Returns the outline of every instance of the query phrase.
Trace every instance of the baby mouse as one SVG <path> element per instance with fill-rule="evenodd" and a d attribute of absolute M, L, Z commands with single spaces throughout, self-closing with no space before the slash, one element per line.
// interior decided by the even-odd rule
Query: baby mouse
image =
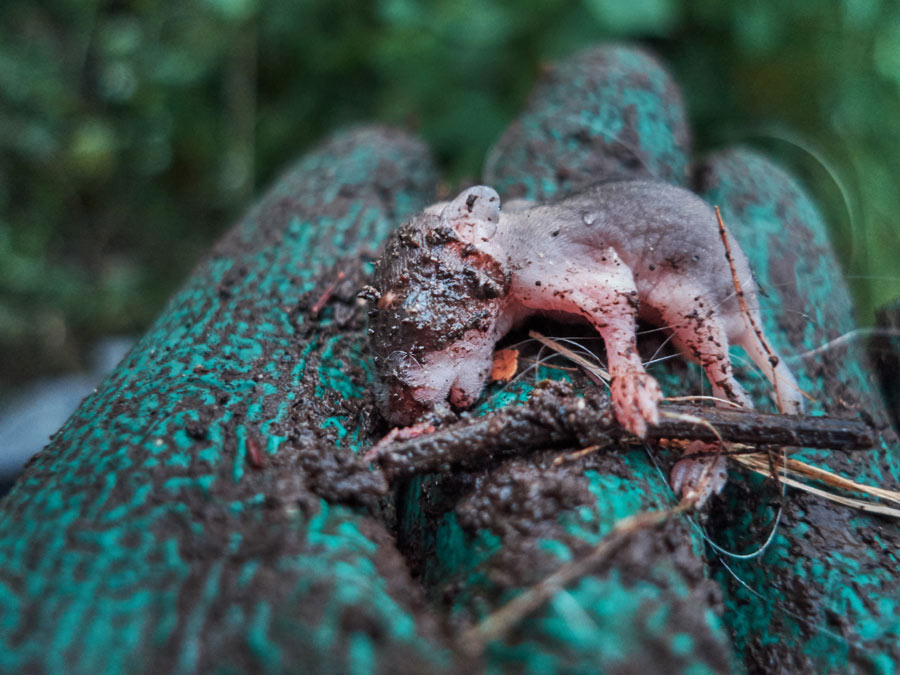
<path fill-rule="evenodd" d="M 714 210 L 695 193 L 666 183 L 636 180 L 598 184 L 557 203 L 537 205 L 519 200 L 501 210 L 499 195 L 487 186 L 470 187 L 449 203 L 435 204 L 400 227 L 388 239 L 367 296 L 376 304 L 370 331 L 381 385 L 379 403 L 391 425 L 413 425 L 422 415 L 447 401 L 455 408 L 466 408 L 477 400 L 490 371 L 495 343 L 520 321 L 535 313 L 550 313 L 559 319 L 588 320 L 603 338 L 607 354 L 612 404 L 617 421 L 640 438 L 658 419 L 659 385 L 643 368 L 636 346 L 635 324 L 638 317 L 669 329 L 678 351 L 703 366 L 714 395 L 751 408 L 751 401 L 735 378 L 728 354 L 729 344 L 740 344 L 775 386 L 780 411 L 793 414 L 802 411 L 801 391 L 782 359 L 765 351 L 742 313 Z M 683 459 L 673 470 L 673 488 L 687 493 L 711 468 L 713 481 L 704 497 L 724 484 L 724 457 L 716 465 Z M 761 327 L 755 285 L 746 258 L 731 237 L 732 260 L 753 319 Z"/>

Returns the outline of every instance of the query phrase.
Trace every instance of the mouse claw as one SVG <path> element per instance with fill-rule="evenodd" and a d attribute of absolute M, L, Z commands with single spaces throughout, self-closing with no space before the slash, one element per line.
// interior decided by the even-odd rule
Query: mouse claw
<path fill-rule="evenodd" d="M 658 424 L 659 420 L 658 403 L 662 397 L 660 388 L 654 377 L 640 371 L 628 371 L 613 378 L 611 384 L 611 397 L 614 410 L 617 421 L 627 430 L 640 438 L 645 438 L 648 424 Z"/>
<path fill-rule="evenodd" d="M 699 508 L 703 506 L 712 495 L 721 493 L 727 481 L 726 457 L 722 455 L 717 456 L 709 454 L 716 451 L 718 445 L 696 441 L 689 445 L 686 454 L 706 453 L 706 456 L 697 456 L 683 458 L 674 465 L 670 474 L 670 481 L 673 492 L 684 499 L 693 500 L 695 507 Z"/>

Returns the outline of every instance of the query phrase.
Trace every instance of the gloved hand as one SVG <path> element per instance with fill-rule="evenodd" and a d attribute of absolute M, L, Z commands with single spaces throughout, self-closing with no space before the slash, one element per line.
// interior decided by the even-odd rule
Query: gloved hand
<path fill-rule="evenodd" d="M 602 566 L 550 599 L 473 657 L 453 649 L 458 633 L 568 561 L 587 554 L 620 518 L 673 502 L 667 483 L 643 451 L 607 453 L 555 468 L 550 456 L 506 462 L 492 471 L 419 479 L 393 493 L 355 458 L 385 430 L 374 411 L 363 307 L 355 298 L 374 250 L 392 226 L 431 201 L 435 177 L 425 149 L 402 134 L 369 128 L 339 135 L 300 161 L 216 247 L 125 361 L 35 459 L 0 508 L 0 670 L 87 672 L 440 672 L 479 668 L 542 672 L 618 669 L 685 670 L 691 667 L 808 670 L 834 668 L 850 653 L 858 667 L 896 665 L 898 612 L 890 608 L 898 567 L 870 557 L 899 544 L 896 527 L 807 495 L 789 493 L 778 536 L 760 560 L 728 562 L 761 598 L 730 578 L 687 521 L 675 520 L 630 539 Z M 755 154 L 734 149 L 692 164 L 685 117 L 676 86 L 654 60 L 633 49 L 612 46 L 579 54 L 546 75 L 524 112 L 488 159 L 484 180 L 506 195 L 549 199 L 603 177 L 648 175 L 695 187 L 718 203 L 770 295 L 764 310 L 769 335 L 788 358 L 849 328 L 851 307 L 817 213 L 794 180 Z M 706 523 L 713 540 L 744 553 L 765 541 L 772 519 L 772 490 L 755 481 L 736 478 Z M 857 402 L 878 416 L 880 404 L 853 346 L 842 356 L 791 364 L 805 387 L 834 411 Z M 890 487 L 897 478 L 896 461 L 886 449 L 849 459 L 822 454 L 821 462 Z M 685 371 L 677 367 L 661 382 L 667 395 L 684 385 Z M 486 407 L 516 398 L 516 391 L 488 396 Z"/>
<path fill-rule="evenodd" d="M 705 525 L 710 540 L 747 558 L 732 558 L 703 541 L 698 524 L 683 519 L 633 537 L 602 566 L 509 627 L 485 646 L 488 663 L 546 672 L 608 670 L 675 672 L 702 665 L 716 673 L 735 667 L 758 671 L 817 671 L 840 669 L 849 649 L 863 671 L 896 661 L 896 612 L 875 616 L 867 602 L 888 598 L 897 573 L 894 565 L 864 562 L 899 544 L 896 526 L 806 493 L 788 492 L 780 520 L 775 521 L 780 489 L 732 465 L 732 478 L 723 499 L 712 504 Z M 765 332 L 812 398 L 808 410 L 856 417 L 862 409 L 885 421 L 884 409 L 858 344 L 846 343 L 836 352 L 803 357 L 805 353 L 853 329 L 852 303 L 829 244 L 824 220 L 796 180 L 764 157 L 746 148 L 725 148 L 707 156 L 693 157 L 686 117 L 677 86 L 653 58 L 628 47 L 602 47 L 579 54 L 545 74 L 525 108 L 488 157 L 482 182 L 498 189 L 502 199 L 554 200 L 602 179 L 651 177 L 690 187 L 721 208 L 725 222 L 749 258 L 765 295 L 761 300 Z M 439 475 L 411 484 L 400 511 L 402 540 L 413 548 L 429 593 L 451 604 L 451 615 L 460 622 L 484 620 L 515 595 L 527 592 L 572 560 L 585 559 L 599 539 L 623 518 L 676 503 L 665 480 L 674 457 L 658 450 L 595 453 L 575 463 L 554 464 L 558 451 L 511 461 L 473 476 Z M 850 456 L 826 452 L 803 452 L 802 458 L 865 482 L 895 489 L 899 478 L 895 437 L 887 430 L 877 451 Z M 677 359 L 651 369 L 667 395 L 699 393 L 702 376 Z M 761 408 L 774 410 L 769 382 L 744 365 L 740 378 Z M 482 411 L 523 396 L 519 388 L 497 387 L 483 395 Z M 847 616 L 840 636 L 829 626 L 828 616 Z M 876 526 L 883 541 L 875 544 L 863 532 Z M 862 579 L 847 576 L 861 565 L 872 571 Z"/>

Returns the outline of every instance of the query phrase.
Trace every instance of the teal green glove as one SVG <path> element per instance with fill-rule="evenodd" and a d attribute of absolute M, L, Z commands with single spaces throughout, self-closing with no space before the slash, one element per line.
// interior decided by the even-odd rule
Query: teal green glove
<path fill-rule="evenodd" d="M 365 310 L 354 297 L 367 269 L 361 262 L 395 224 L 430 201 L 434 172 L 423 148 L 395 132 L 363 130 L 339 136 L 297 164 L 214 250 L 136 348 L 34 461 L 0 508 L 0 670 L 46 672 L 440 672 L 482 667 L 491 672 L 821 670 L 893 671 L 900 661 L 896 602 L 898 531 L 894 523 L 790 491 L 779 531 L 763 555 L 744 562 L 723 558 L 742 580 L 733 578 L 689 522 L 681 518 L 629 540 L 605 565 L 554 596 L 469 660 L 452 648 L 456 635 L 567 562 L 585 556 L 622 517 L 675 503 L 664 475 L 668 456 L 633 450 L 594 455 L 556 468 L 551 453 L 505 463 L 488 472 L 431 477 L 399 487 L 389 499 L 379 475 L 361 469 L 354 455 L 384 431 L 373 412 L 372 376 L 365 339 Z M 821 219 L 794 180 L 751 152 L 731 150 L 692 165 L 684 111 L 676 87 L 656 62 L 637 50 L 612 46 L 579 54 L 546 75 L 524 112 L 489 156 L 484 179 L 507 197 L 553 198 L 603 178 L 649 176 L 693 186 L 719 205 L 769 293 L 764 310 L 768 334 L 788 359 L 851 328 L 850 299 L 838 278 Z M 803 387 L 820 401 L 812 410 L 884 412 L 857 349 L 790 362 Z M 734 472 L 723 501 L 712 505 L 706 527 L 712 539 L 742 553 L 762 545 L 771 529 L 777 490 Z M 848 458 L 824 452 L 805 456 L 839 472 L 893 488 L 899 475 L 891 438 L 876 452 Z M 691 391 L 693 372 L 679 365 L 654 371 L 667 394 Z M 488 390 L 481 411 L 522 398 L 529 386 Z M 764 405 L 765 387 L 751 387 Z"/>

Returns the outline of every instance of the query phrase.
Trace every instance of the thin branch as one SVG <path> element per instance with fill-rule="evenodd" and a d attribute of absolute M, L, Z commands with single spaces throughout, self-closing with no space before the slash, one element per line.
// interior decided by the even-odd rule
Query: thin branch
<path fill-rule="evenodd" d="M 481 467 L 498 456 L 511 455 L 521 456 L 539 450 L 643 442 L 627 432 L 615 421 L 606 396 L 597 391 L 578 398 L 561 382 L 538 389 L 525 405 L 507 407 L 482 417 L 469 418 L 414 438 L 384 444 L 378 451 L 377 460 L 389 479 L 445 469 L 450 466 Z M 876 433 L 865 421 L 824 417 L 776 415 L 745 410 L 734 410 L 711 407 L 662 404 L 660 408 L 660 424 L 649 426 L 646 440 L 653 442 L 677 440 L 738 443 L 754 452 L 773 446 L 805 447 L 846 451 L 869 449 L 875 444 Z"/>

